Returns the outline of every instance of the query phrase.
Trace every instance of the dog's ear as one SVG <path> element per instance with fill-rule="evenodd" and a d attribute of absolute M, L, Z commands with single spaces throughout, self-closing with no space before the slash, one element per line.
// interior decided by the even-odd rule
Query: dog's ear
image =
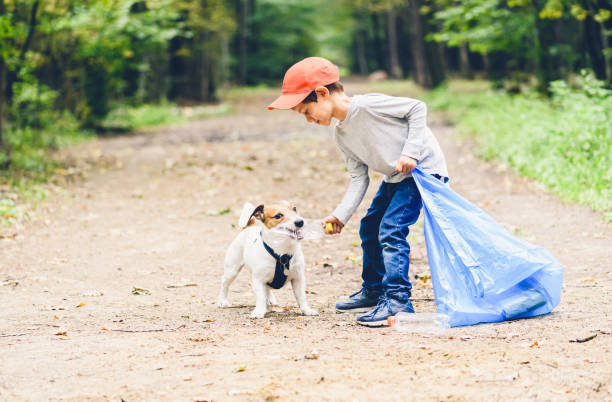
<path fill-rule="evenodd" d="M 252 203 L 246 202 L 243 207 L 239 220 L 238 224 L 240 228 L 244 228 L 249 225 L 249 223 L 253 217 L 254 217 L 263 221 L 263 213 L 264 205 L 262 204 L 256 207 Z"/>
<path fill-rule="evenodd" d="M 256 207 L 251 216 L 263 222 L 265 220 L 264 213 L 264 204 L 261 204 Z"/>

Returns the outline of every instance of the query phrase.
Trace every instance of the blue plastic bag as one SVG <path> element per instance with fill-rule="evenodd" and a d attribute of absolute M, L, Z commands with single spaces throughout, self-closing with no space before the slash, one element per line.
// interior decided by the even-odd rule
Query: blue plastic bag
<path fill-rule="evenodd" d="M 451 327 L 529 317 L 548 313 L 559 304 L 563 277 L 563 267 L 546 249 L 531 244 L 512 235 L 497 222 L 481 210 L 460 196 L 439 180 L 417 168 L 412 173 L 422 197 L 425 221 L 425 237 L 437 311 L 449 315 Z"/>

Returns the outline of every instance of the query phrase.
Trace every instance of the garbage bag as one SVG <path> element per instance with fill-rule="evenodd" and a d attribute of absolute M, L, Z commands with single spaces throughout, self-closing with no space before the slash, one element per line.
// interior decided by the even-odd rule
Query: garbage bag
<path fill-rule="evenodd" d="M 412 174 L 422 197 L 425 222 L 425 238 L 437 311 L 450 316 L 450 326 L 460 326 L 530 317 L 548 313 L 559 304 L 563 277 L 563 267 L 546 249 L 529 243 L 514 236 L 484 212 L 457 194 L 446 184 L 416 167 Z"/>

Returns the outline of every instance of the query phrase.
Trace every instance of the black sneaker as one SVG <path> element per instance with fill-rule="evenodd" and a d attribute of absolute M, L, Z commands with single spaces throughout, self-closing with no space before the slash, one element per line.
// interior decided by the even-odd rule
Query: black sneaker
<path fill-rule="evenodd" d="M 409 299 L 402 301 L 383 296 L 375 308 L 368 312 L 357 317 L 357 323 L 363 325 L 373 327 L 387 326 L 388 325 L 387 321 L 388 317 L 393 316 L 399 312 L 415 313 L 413 307 Z"/>
<path fill-rule="evenodd" d="M 357 313 L 369 311 L 372 307 L 376 306 L 380 297 L 382 293 L 363 288 L 350 296 L 348 300 L 336 303 L 336 311 L 341 313 L 348 312 L 353 312 Z"/>

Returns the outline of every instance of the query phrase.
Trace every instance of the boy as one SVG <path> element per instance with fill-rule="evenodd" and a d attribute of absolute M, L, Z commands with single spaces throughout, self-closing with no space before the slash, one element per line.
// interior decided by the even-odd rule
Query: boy
<path fill-rule="evenodd" d="M 360 235 L 363 250 L 362 289 L 350 296 L 348 300 L 336 304 L 337 312 L 367 312 L 357 317 L 358 324 L 370 326 L 386 325 L 388 317 L 400 312 L 414 312 L 410 301 L 411 285 L 408 276 L 410 247 L 406 239 L 410 226 L 417 221 L 422 205 L 421 197 L 411 174 L 416 165 L 446 182 L 448 175 L 444 156 L 437 141 L 426 124 L 426 107 L 424 103 L 414 99 L 375 94 L 346 96 L 340 83 L 337 67 L 327 60 L 319 57 L 309 57 L 295 64 L 285 73 L 281 95 L 267 109 L 291 109 L 302 114 L 310 122 L 329 126 L 333 117 L 338 120 L 334 126 L 334 140 L 344 155 L 351 180 L 344 198 L 331 215 L 324 219 L 324 223 L 332 222 L 333 233 L 339 233 L 361 203 L 369 184 L 368 169 L 385 174 L 384 180 L 360 224 Z"/>

